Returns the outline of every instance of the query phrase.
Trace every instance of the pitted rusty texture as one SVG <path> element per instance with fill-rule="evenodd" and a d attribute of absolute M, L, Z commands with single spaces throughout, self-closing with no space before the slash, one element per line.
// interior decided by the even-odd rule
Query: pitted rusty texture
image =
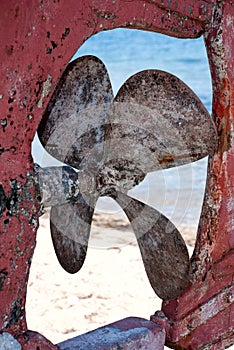
<path fill-rule="evenodd" d="M 216 139 L 215 129 L 212 120 L 202 103 L 190 89 L 176 77 L 166 72 L 151 70 L 138 73 L 130 78 L 122 87 L 114 99 L 106 67 L 96 57 L 88 56 L 76 60 L 67 67 L 44 115 L 38 131 L 39 137 L 48 152 L 60 160 L 78 169 L 79 195 L 73 203 L 59 204 L 51 209 L 51 231 L 56 254 L 62 266 L 70 273 L 76 273 L 83 264 L 87 249 L 93 213 L 98 197 L 106 195 L 116 199 L 129 218 L 138 241 L 146 271 L 153 289 L 162 299 L 172 299 L 178 297 L 187 286 L 189 278 L 189 259 L 186 245 L 179 232 L 167 218 L 152 208 L 128 197 L 125 193 L 143 180 L 148 172 L 185 164 L 203 157 L 213 152 Z M 138 215 L 142 220 L 135 220 Z"/>
<path fill-rule="evenodd" d="M 80 270 L 85 260 L 87 251 L 88 244 L 93 213 L 96 202 L 92 203 L 87 203 L 86 197 L 85 200 L 82 195 L 79 195 L 76 202 L 62 204 L 51 207 L 50 224 L 51 233 L 56 254 L 59 261 L 63 268 L 70 273 L 75 273 Z"/>
<path fill-rule="evenodd" d="M 93 157 L 99 161 L 103 158 L 105 133 L 105 127 L 107 124 L 107 112 L 112 101 L 113 95 L 108 75 L 102 63 L 99 59 L 88 56 L 75 61 L 68 65 L 54 93 L 44 114 L 38 130 L 39 137 L 46 150 L 53 156 L 62 162 L 66 163 L 76 168 L 82 168 L 81 164 L 86 163 L 86 159 L 90 152 L 94 152 Z"/>
<path fill-rule="evenodd" d="M 0 208 L 1 254 L 4 267 L 0 279 L 3 301 L 0 305 L 0 315 L 1 331 L 5 332 L 5 320 L 10 320 L 16 300 L 22 299 L 22 307 L 25 303 L 29 267 L 36 241 L 36 226 L 38 211 L 33 209 L 39 204 L 32 187 L 29 196 L 21 196 L 26 182 L 27 173 L 32 171 L 32 163 L 29 159 L 31 143 L 43 111 L 62 72 L 77 48 L 90 36 L 102 30 L 120 27 L 142 29 L 182 38 L 195 38 L 204 34 L 210 65 L 213 87 L 213 114 L 219 137 L 217 154 L 209 163 L 209 176 L 207 184 L 207 192 L 200 222 L 194 258 L 197 268 L 193 272 L 199 279 L 182 294 L 180 298 L 164 305 L 164 310 L 169 318 L 167 326 L 173 321 L 172 329 L 167 334 L 167 339 L 173 347 L 197 349 L 212 348 L 218 349 L 230 346 L 234 342 L 233 323 L 233 303 L 222 310 L 222 301 L 217 304 L 217 311 L 223 310 L 203 323 L 196 323 L 196 317 L 187 323 L 186 317 L 201 312 L 200 308 L 215 296 L 222 295 L 222 289 L 229 284 L 233 284 L 233 224 L 233 185 L 233 105 L 232 101 L 234 74 L 233 64 L 234 48 L 233 42 L 234 10 L 232 1 L 200 0 L 182 0 L 168 1 L 164 0 L 104 1 L 89 0 L 85 2 L 73 0 L 69 1 L 23 1 L 13 0 L 1 4 L 2 39 L 0 52 L 2 69 L 0 83 L 1 117 L 0 144 L 1 165 Z M 24 311 L 21 318 L 14 320 L 7 331 L 16 336 L 24 350 L 55 349 L 55 347 L 40 335 L 28 331 Z M 89 183 L 94 190 L 96 185 L 91 171 L 87 181 L 82 181 L 84 193 L 88 193 Z M 108 181 L 114 184 L 113 169 L 108 169 Z M 188 333 L 184 338 L 181 322 Z M 214 260 L 216 267 L 212 267 Z M 6 286 L 6 274 L 8 282 Z"/>
<path fill-rule="evenodd" d="M 154 290 L 159 297 L 166 300 L 176 298 L 188 286 L 189 266 L 189 255 L 184 240 L 174 225 L 163 215 L 152 208 L 132 198 L 130 198 L 122 193 L 118 192 L 113 197 L 123 209 L 130 221 L 137 239 L 146 272 L 151 285 Z"/>
<path fill-rule="evenodd" d="M 34 169 L 34 175 L 35 185 L 38 189 L 38 196 L 41 196 L 41 201 L 45 207 L 48 207 L 63 203 L 70 201 L 74 201 L 77 197 L 79 193 L 79 185 L 78 176 L 77 172 L 70 167 L 53 167 L 41 168 L 39 165 L 35 164 Z"/>
<path fill-rule="evenodd" d="M 161 71 L 149 70 L 138 73 L 127 80 L 116 96 L 111 117 L 112 126 L 109 137 L 111 139 L 109 148 L 108 157 L 112 160 L 115 155 L 124 153 L 125 159 L 131 159 L 146 173 L 148 172 L 185 164 L 196 160 L 213 153 L 216 141 L 216 134 L 214 125 L 206 109 L 196 95 L 179 79 L 174 75 Z"/>

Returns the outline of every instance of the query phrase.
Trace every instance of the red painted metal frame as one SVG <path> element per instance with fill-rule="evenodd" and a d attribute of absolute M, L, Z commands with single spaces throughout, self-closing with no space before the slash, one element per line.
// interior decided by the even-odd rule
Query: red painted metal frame
<path fill-rule="evenodd" d="M 191 281 L 187 290 L 179 299 L 164 303 L 163 308 L 165 316 L 155 315 L 152 320 L 163 324 L 167 332 L 167 343 L 178 348 L 199 349 L 207 346 L 210 349 L 220 349 L 234 343 L 234 305 L 233 301 L 234 249 L 234 124 L 233 116 L 234 108 L 234 62 L 234 5 L 232 1 L 178 0 L 173 1 L 155 0 L 144 1 L 140 0 L 125 1 L 121 0 L 88 0 L 84 1 L 70 0 L 9 0 L 1 2 L 1 12 L 0 16 L 1 32 L 0 41 L 1 45 L 0 58 L 1 65 L 0 94 L 1 113 L 0 118 L 0 153 L 1 157 L 0 170 L 0 181 L 3 187 L 1 201 L 6 204 L 2 209 L 0 227 L 0 330 L 12 333 L 20 342 L 24 350 L 55 349 L 56 347 L 37 333 L 28 332 L 25 315 L 25 306 L 27 283 L 32 255 L 35 248 L 39 203 L 35 195 L 33 186 L 25 187 L 27 176 L 32 171 L 31 144 L 42 114 L 56 84 L 69 60 L 82 43 L 92 35 L 102 30 L 120 27 L 144 29 L 182 38 L 195 38 L 204 34 L 213 82 L 213 114 L 219 137 L 216 153 L 209 163 L 209 176 L 195 250 L 191 263 Z"/>

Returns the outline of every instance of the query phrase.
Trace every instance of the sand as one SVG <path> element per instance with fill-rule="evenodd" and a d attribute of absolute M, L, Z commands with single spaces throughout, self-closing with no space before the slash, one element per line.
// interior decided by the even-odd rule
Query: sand
<path fill-rule="evenodd" d="M 37 239 L 37 244 L 33 258 L 28 287 L 27 306 L 26 304 L 28 327 L 43 334 L 53 342 L 56 343 L 94 329 L 98 327 L 129 316 L 137 316 L 147 318 L 161 308 L 161 301 L 155 294 L 148 281 L 143 265 L 138 247 L 128 221 L 122 214 L 108 215 L 101 213 L 95 214 L 92 227 L 90 244 L 86 260 L 80 272 L 74 275 L 70 275 L 61 268 L 56 258 L 51 240 L 49 226 L 49 212 L 41 216 Z M 190 232 L 189 228 L 184 228 L 183 233 L 191 254 L 194 236 Z"/>

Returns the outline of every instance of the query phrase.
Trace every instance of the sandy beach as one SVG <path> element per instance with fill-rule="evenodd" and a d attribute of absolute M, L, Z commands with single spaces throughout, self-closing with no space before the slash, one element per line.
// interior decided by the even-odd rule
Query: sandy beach
<path fill-rule="evenodd" d="M 93 221 L 89 246 L 86 260 L 81 270 L 76 275 L 70 275 L 61 268 L 57 260 L 50 237 L 49 220 L 49 211 L 40 218 L 40 226 L 37 236 L 37 244 L 33 258 L 28 288 L 27 305 L 26 304 L 28 328 L 43 334 L 53 342 L 56 343 L 128 316 L 137 316 L 147 318 L 161 308 L 161 301 L 155 294 L 148 281 L 141 258 L 139 250 L 129 223 L 122 213 L 111 215 L 100 213 L 96 213 Z M 182 228 L 182 233 L 191 254 L 194 241 L 194 233 L 187 228 Z"/>

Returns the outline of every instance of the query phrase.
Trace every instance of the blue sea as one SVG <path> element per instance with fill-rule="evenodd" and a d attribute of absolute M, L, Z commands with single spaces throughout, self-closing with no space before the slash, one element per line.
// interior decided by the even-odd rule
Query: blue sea
<path fill-rule="evenodd" d="M 209 112 L 211 111 L 212 95 L 210 72 L 203 38 L 195 39 L 178 39 L 155 33 L 139 30 L 118 29 L 102 32 L 88 39 L 76 53 L 73 59 L 85 55 L 95 55 L 103 61 L 109 73 L 115 95 L 121 86 L 134 73 L 147 69 L 160 69 L 171 73 L 177 76 L 182 80 L 195 92 L 205 105 Z M 172 220 L 177 227 L 188 227 L 195 231 L 199 220 L 206 178 L 207 159 L 203 159 L 191 164 L 167 170 L 150 173 L 141 184 L 129 192 L 132 196 L 145 202 L 159 210 Z M 43 151 L 36 136 L 33 146 L 32 153 L 35 161 L 43 166 L 54 165 L 58 164 Z M 121 210 L 110 198 L 103 198 L 98 201 L 97 210 L 112 214 Z"/>

